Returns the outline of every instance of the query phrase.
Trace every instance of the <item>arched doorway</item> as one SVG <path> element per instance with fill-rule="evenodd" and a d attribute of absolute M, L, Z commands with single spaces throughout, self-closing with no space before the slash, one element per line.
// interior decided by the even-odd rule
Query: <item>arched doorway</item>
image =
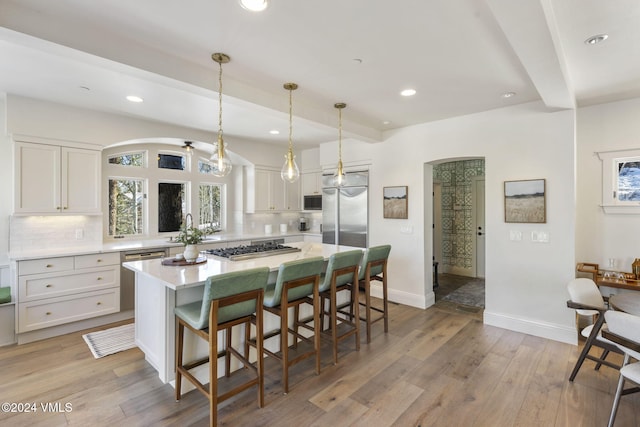
<path fill-rule="evenodd" d="M 425 193 L 430 190 L 430 198 L 425 194 L 425 201 L 430 200 L 432 205 L 427 208 L 432 212 L 430 226 L 424 229 L 431 229 L 430 238 L 430 255 L 438 266 L 438 285 L 433 287 L 437 304 L 441 299 L 472 308 L 477 307 L 480 312 L 484 307 L 484 239 L 486 232 L 484 222 L 484 158 L 455 158 L 453 159 L 442 159 L 431 163 L 431 185 L 425 188 Z M 429 168 L 424 168 L 427 174 Z"/>

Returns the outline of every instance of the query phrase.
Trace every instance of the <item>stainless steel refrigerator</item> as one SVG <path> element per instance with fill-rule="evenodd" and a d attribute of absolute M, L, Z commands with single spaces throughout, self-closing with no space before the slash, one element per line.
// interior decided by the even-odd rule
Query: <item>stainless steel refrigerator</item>
<path fill-rule="evenodd" d="M 368 170 L 359 172 L 352 172 L 345 174 L 345 183 L 340 187 L 336 187 L 333 183 L 333 175 L 324 175 L 322 181 L 323 185 L 322 204 L 322 227 L 323 243 L 330 244 L 337 244 L 364 248 L 368 246 Z"/>

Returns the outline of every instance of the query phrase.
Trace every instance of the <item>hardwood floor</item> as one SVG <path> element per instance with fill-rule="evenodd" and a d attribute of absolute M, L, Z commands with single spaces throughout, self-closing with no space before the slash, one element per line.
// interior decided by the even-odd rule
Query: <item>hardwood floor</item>
<path fill-rule="evenodd" d="M 241 426 L 600 426 L 606 425 L 618 376 L 617 371 L 604 367 L 595 372 L 593 362 L 586 361 L 573 384 L 567 379 L 580 351 L 577 347 L 484 325 L 472 315 L 441 310 L 435 306 L 424 310 L 390 303 L 390 333 L 383 334 L 381 322 L 374 325 L 371 345 L 367 345 L 363 335 L 360 352 L 355 352 L 353 342 L 343 342 L 338 365 L 331 365 L 330 345 L 323 346 L 322 373 L 317 377 L 313 372 L 313 358 L 296 365 L 290 371 L 290 394 L 281 394 L 279 365 L 271 358 L 266 359 L 265 408 L 258 409 L 255 390 L 251 389 L 222 404 L 219 410 L 220 425 Z M 188 392 L 178 404 L 174 401 L 172 386 L 162 384 L 139 350 L 133 349 L 95 360 L 78 332 L 53 339 L 0 349 L 0 394 L 2 402 L 36 403 L 37 413 L 0 413 L 1 426 L 208 426 L 207 400 L 197 391 Z M 623 396 L 615 426 L 640 426 L 640 394 Z M 40 404 L 60 403 L 58 411 L 44 412 Z M 72 410 L 64 412 L 67 402 Z"/>

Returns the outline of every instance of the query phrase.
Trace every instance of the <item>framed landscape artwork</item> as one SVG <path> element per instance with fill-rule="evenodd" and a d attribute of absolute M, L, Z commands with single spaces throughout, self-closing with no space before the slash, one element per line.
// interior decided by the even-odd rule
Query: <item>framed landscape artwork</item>
<path fill-rule="evenodd" d="M 505 181 L 504 185 L 505 205 L 505 222 L 510 223 L 546 223 L 546 206 L 545 179 L 537 179 L 535 180 Z"/>
<path fill-rule="evenodd" d="M 395 186 L 393 187 L 383 187 L 383 218 L 408 219 L 408 186 Z"/>

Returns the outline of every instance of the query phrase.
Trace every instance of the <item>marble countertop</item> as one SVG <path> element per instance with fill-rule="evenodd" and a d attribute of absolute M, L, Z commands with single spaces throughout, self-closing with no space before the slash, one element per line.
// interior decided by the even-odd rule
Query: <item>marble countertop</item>
<path fill-rule="evenodd" d="M 159 239 L 146 239 L 136 240 L 130 239 L 74 246 L 73 247 L 53 248 L 48 247 L 9 252 L 7 261 L 11 260 L 16 261 L 49 257 L 74 256 L 95 253 L 117 252 L 176 247 L 182 246 L 182 243 L 173 242 L 166 238 Z M 271 234 L 257 233 L 253 234 L 231 233 L 221 233 L 208 236 L 202 244 L 222 242 L 228 242 L 252 240 L 259 240 L 276 239 L 288 237 L 310 235 L 321 235 L 316 233 L 300 232 L 288 232 L 286 233 L 275 233 Z"/>
<path fill-rule="evenodd" d="M 296 242 L 286 244 L 300 249 L 302 251 L 238 261 L 231 261 L 227 259 L 208 254 L 206 263 L 183 266 L 162 265 L 162 259 L 154 259 L 141 261 L 125 262 L 123 266 L 139 274 L 150 276 L 166 287 L 175 290 L 195 286 L 202 285 L 208 277 L 229 272 L 245 270 L 251 268 L 267 266 L 272 271 L 277 270 L 281 263 L 289 261 L 318 256 L 328 259 L 333 253 L 363 249 L 348 246 L 334 245 L 315 243 Z"/>

